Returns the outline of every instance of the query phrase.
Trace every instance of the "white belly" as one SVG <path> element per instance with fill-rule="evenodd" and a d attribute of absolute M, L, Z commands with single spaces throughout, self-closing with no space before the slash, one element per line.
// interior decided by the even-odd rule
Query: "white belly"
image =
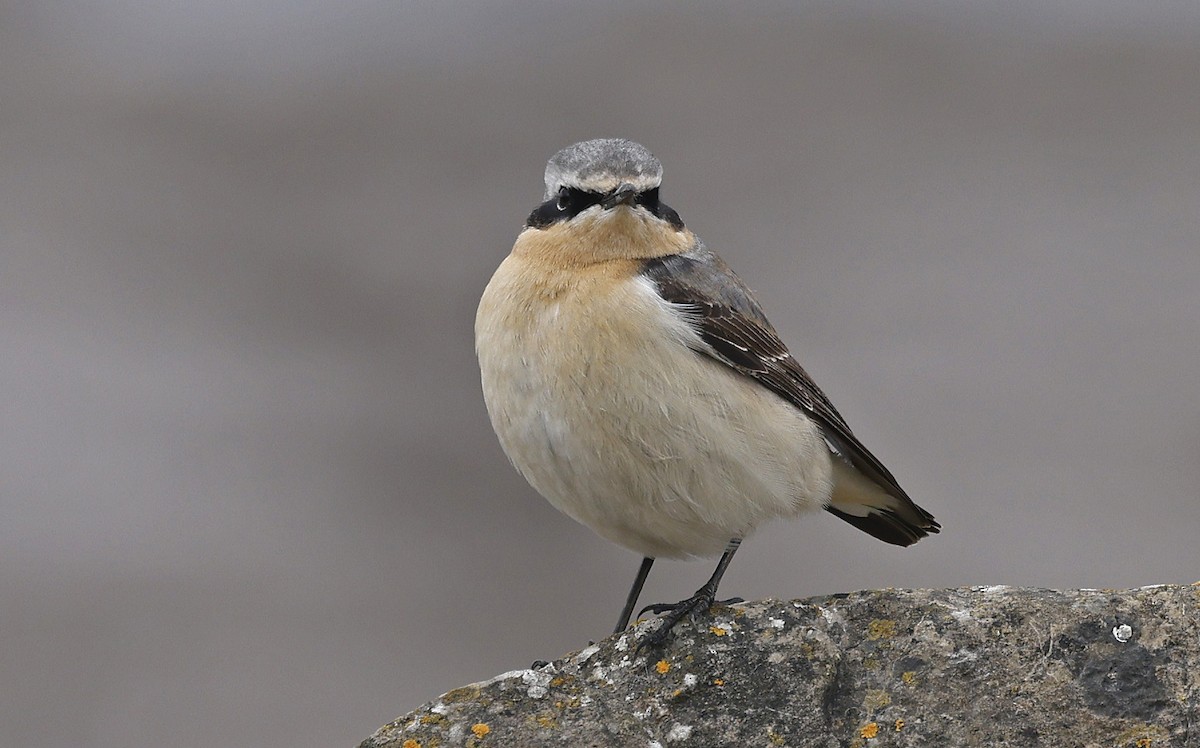
<path fill-rule="evenodd" d="M 611 540 L 649 557 L 677 557 L 718 554 L 732 537 L 743 537 L 762 521 L 827 505 L 832 485 L 830 455 L 817 427 L 801 412 L 761 386 L 688 347 L 698 336 L 654 291 L 648 280 L 615 279 L 602 272 L 557 283 L 515 256 L 507 258 L 485 291 L 476 322 L 476 342 L 487 409 L 504 451 L 531 485 L 557 508 Z"/>

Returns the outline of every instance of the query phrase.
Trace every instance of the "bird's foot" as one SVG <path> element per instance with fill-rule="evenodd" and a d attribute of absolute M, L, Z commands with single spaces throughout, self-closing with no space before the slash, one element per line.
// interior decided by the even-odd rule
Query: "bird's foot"
<path fill-rule="evenodd" d="M 667 641 L 673 628 L 685 617 L 700 611 L 707 613 L 713 606 L 719 604 L 724 605 L 743 602 L 742 598 L 731 598 L 720 601 L 714 601 L 715 593 L 703 588 L 689 598 L 674 604 L 653 604 L 645 607 L 639 613 L 639 618 L 642 613 L 650 611 L 656 614 L 665 613 L 658 628 L 651 632 L 638 643 L 635 649 L 635 655 L 646 649 L 659 647 Z"/>
<path fill-rule="evenodd" d="M 672 610 L 685 603 L 689 602 L 692 598 L 678 603 L 658 603 L 649 605 L 640 610 L 638 614 L 639 618 L 646 612 L 650 612 L 656 615 L 668 611 Z M 715 600 L 710 603 L 710 607 L 730 605 L 745 602 L 743 598 L 737 597 L 734 597 L 722 600 Z"/>

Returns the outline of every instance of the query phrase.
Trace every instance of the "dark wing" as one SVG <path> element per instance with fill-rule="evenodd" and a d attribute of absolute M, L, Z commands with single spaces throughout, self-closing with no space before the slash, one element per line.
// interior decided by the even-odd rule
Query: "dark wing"
<path fill-rule="evenodd" d="M 699 242 L 688 253 L 645 260 L 642 273 L 653 281 L 665 300 L 683 307 L 694 317 L 698 332 L 707 347 L 698 350 L 763 385 L 817 421 L 831 452 L 845 464 L 835 466 L 835 477 L 848 466 L 868 480 L 840 481 L 828 511 L 882 540 L 899 545 L 910 545 L 928 534 L 939 532 L 940 526 L 930 514 L 913 503 L 887 468 L 858 440 L 834 406 L 787 349 L 744 284 L 720 258 Z"/>

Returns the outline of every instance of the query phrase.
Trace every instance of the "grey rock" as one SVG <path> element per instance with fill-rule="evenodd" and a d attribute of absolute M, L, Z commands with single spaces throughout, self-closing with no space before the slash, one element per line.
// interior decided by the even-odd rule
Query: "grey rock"
<path fill-rule="evenodd" d="M 452 691 L 375 732 L 359 748 L 444 748 L 448 746 L 636 746 L 647 748 L 682 746 L 1111 746 L 1200 746 L 1200 670 L 1200 586 L 1157 586 L 1125 591 L 1099 590 L 1061 591 L 1000 587 L 941 590 L 883 590 L 787 602 L 770 600 L 714 609 L 711 616 L 680 624 L 672 641 L 659 651 L 634 653 L 638 639 L 658 625 L 653 620 L 536 669 L 516 671 Z"/>

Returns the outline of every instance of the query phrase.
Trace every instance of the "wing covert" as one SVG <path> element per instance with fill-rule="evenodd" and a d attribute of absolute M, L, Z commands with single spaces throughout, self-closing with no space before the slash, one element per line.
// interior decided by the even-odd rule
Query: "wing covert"
<path fill-rule="evenodd" d="M 764 386 L 813 418 L 820 427 L 830 450 L 877 486 L 885 496 L 882 502 L 878 496 L 864 500 L 864 515 L 856 497 L 849 505 L 840 504 L 835 496 L 830 512 L 884 541 L 905 546 L 941 528 L 931 515 L 911 501 L 889 470 L 858 440 L 831 402 L 789 351 L 741 279 L 718 256 L 698 241 L 687 253 L 649 259 L 643 263 L 643 273 L 654 282 L 664 299 L 683 308 L 692 318 L 705 347 L 697 351 L 719 361 Z"/>

